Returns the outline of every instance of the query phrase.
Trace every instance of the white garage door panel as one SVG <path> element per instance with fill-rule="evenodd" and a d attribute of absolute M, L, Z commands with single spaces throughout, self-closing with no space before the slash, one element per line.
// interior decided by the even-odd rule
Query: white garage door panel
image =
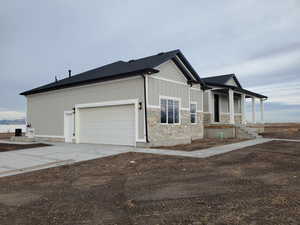
<path fill-rule="evenodd" d="M 80 137 L 79 139 L 81 143 L 96 143 L 105 144 L 128 145 L 135 145 L 135 126 L 134 105 L 124 105 L 122 106 L 114 106 L 104 107 L 88 108 L 80 109 L 79 111 L 80 123 L 79 127 L 80 131 L 79 133 Z"/>

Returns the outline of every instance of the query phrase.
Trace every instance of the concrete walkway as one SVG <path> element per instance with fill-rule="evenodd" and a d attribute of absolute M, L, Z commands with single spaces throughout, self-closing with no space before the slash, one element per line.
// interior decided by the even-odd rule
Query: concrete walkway
<path fill-rule="evenodd" d="M 199 150 L 191 151 L 187 152 L 187 151 L 168 150 L 154 149 L 142 149 L 140 148 L 135 150 L 135 152 L 139 152 L 157 154 L 165 155 L 180 156 L 188 157 L 201 158 L 205 158 L 225 153 L 243 148 L 267 142 L 272 141 L 272 139 L 260 138 L 259 139 L 255 139 L 236 143 L 219 146 Z"/>
<path fill-rule="evenodd" d="M 168 150 L 137 148 L 125 146 L 102 145 L 90 144 L 78 144 L 56 143 L 51 143 L 53 146 L 4 152 L 0 153 L 0 177 L 8 176 L 27 172 L 37 170 L 69 164 L 77 162 L 100 158 L 115 155 L 122 153 L 133 152 L 148 153 L 164 155 L 179 156 L 200 158 L 204 158 L 220 154 L 266 142 L 272 141 L 274 139 L 269 139 L 261 138 L 237 143 L 214 147 L 203 150 L 192 151 L 192 152 Z"/>

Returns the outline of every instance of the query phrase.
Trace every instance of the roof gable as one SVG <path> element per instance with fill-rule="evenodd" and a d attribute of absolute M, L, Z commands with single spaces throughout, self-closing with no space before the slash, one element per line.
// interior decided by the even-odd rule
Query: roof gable
<path fill-rule="evenodd" d="M 236 74 L 228 74 L 224 75 L 214 76 L 203 78 L 201 79 L 208 85 L 225 85 L 236 86 L 240 88 L 242 88 L 242 87 L 235 75 Z"/>

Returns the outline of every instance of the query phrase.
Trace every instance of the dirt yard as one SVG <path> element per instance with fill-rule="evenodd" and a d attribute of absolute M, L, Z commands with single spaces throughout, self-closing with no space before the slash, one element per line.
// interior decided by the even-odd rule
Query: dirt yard
<path fill-rule="evenodd" d="M 0 152 L 4 152 L 9 151 L 19 150 L 31 148 L 44 147 L 49 146 L 51 145 L 41 143 L 31 144 L 12 144 L 0 143 Z"/>
<path fill-rule="evenodd" d="M 136 153 L 126 153 L 111 157 L 14 176 L 0 179 L 0 225 L 38 225 L 42 224 L 75 225 L 83 224 L 88 225 L 108 224 L 127 225 L 131 224 L 144 225 L 172 224 L 177 225 L 231 224 L 258 225 L 299 224 L 300 218 L 300 143 L 292 142 L 274 141 L 206 159 L 199 159 L 164 156 Z"/>
<path fill-rule="evenodd" d="M 194 141 L 190 144 L 184 144 L 172 146 L 164 146 L 154 147 L 152 148 L 159 149 L 168 149 L 175 150 L 188 151 L 192 151 L 204 149 L 217 146 L 223 145 L 240 142 L 242 141 L 251 140 L 249 139 L 238 139 L 234 138 L 222 139 L 211 139 L 205 138 L 207 139 L 199 139 Z"/>
<path fill-rule="evenodd" d="M 277 138 L 292 139 L 296 139 L 300 140 L 300 123 L 273 123 L 268 124 L 265 124 L 265 131 L 262 135 L 267 138 Z"/>

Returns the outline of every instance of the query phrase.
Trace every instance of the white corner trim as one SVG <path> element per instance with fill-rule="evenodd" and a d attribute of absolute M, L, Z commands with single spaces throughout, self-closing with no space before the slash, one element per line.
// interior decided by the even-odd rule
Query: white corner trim
<path fill-rule="evenodd" d="M 164 81 L 178 84 L 186 86 L 190 86 L 189 85 L 183 82 L 173 80 L 169 79 L 156 76 L 148 76 L 151 78 L 160 80 Z"/>
<path fill-rule="evenodd" d="M 62 139 L 66 138 L 63 136 L 49 135 L 34 135 L 35 137 L 48 138 L 64 138 Z"/>
<path fill-rule="evenodd" d="M 158 105 L 151 105 L 147 104 L 147 108 L 160 109 L 160 106 Z"/>
<path fill-rule="evenodd" d="M 146 143 L 146 139 L 137 139 L 136 142 L 141 142 Z"/>
<path fill-rule="evenodd" d="M 139 134 L 138 130 L 139 126 L 139 115 L 138 110 L 139 99 L 127 99 L 127 100 L 107 101 L 103 102 L 89 103 L 83 104 L 79 104 L 75 105 L 75 109 L 76 111 L 75 115 L 76 119 L 76 136 L 75 134 L 76 139 L 76 143 L 79 143 L 80 141 L 79 136 L 80 138 L 80 126 L 79 128 L 80 120 L 80 109 L 84 108 L 99 107 L 113 106 L 124 105 L 128 105 L 133 104 L 135 107 L 135 141 L 137 142 L 138 138 L 139 140 L 138 134 Z"/>
<path fill-rule="evenodd" d="M 185 111 L 190 111 L 190 108 L 180 108 L 180 110 Z"/>

